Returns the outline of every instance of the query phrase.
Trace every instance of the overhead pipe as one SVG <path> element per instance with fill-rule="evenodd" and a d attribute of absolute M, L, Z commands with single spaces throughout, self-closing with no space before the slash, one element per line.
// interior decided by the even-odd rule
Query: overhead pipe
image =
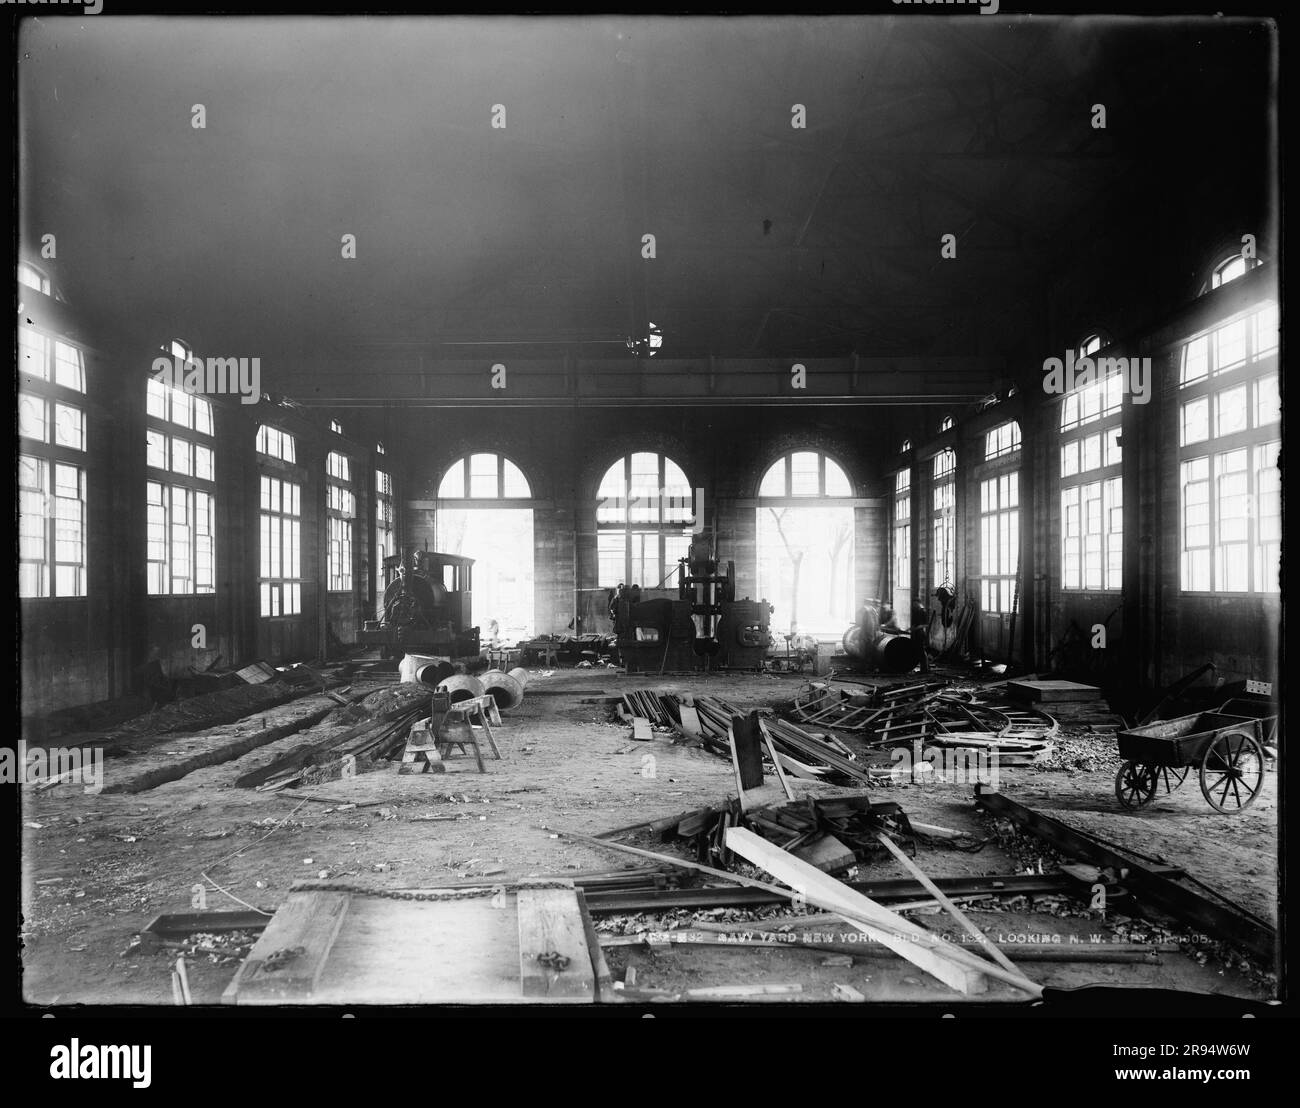
<path fill-rule="evenodd" d="M 515 708 L 521 703 L 528 680 L 528 673 L 523 667 L 517 667 L 507 672 L 497 669 L 486 671 L 480 679 L 486 692 L 494 698 L 500 710 L 505 711 Z"/>

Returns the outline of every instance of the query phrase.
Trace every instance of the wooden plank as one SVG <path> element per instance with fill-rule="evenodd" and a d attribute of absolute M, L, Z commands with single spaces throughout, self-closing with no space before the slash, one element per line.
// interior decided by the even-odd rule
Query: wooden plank
<path fill-rule="evenodd" d="M 1040 987 L 947 943 L 919 926 L 898 917 L 902 926 L 896 926 L 890 918 L 894 915 L 847 886 L 815 870 L 742 828 L 729 828 L 726 836 L 741 835 L 808 871 L 822 881 L 847 891 L 858 898 L 847 912 L 841 903 L 824 902 L 793 886 L 785 888 L 691 861 L 552 827 L 548 832 L 595 846 L 651 859 L 660 863 L 692 870 L 790 900 L 801 897 L 807 902 L 839 915 L 854 926 L 874 937 L 888 935 L 891 941 L 901 943 L 910 949 L 923 951 L 940 950 L 945 958 L 964 964 L 978 976 L 987 974 L 1028 990 L 1038 997 L 1042 991 Z M 868 924 L 849 916 L 860 909 L 862 900 L 885 913 L 883 917 Z M 877 940 L 889 945 L 883 937 Z M 704 890 L 715 895 L 715 890 Z"/>
<path fill-rule="evenodd" d="M 905 919 L 743 828 L 731 828 L 726 836 L 729 849 L 764 869 L 799 893 L 811 904 L 842 915 L 847 922 L 963 995 L 987 991 L 987 985 L 978 972 L 943 949 L 947 944 Z M 884 923 L 892 929 L 888 931 L 872 926 L 872 922 Z"/>
<path fill-rule="evenodd" d="M 1098 687 L 1065 680 L 1030 680 L 1022 679 L 1007 682 L 1007 691 L 1018 699 L 1044 703 L 1059 702 L 1102 700 L 1102 690 Z"/>
<path fill-rule="evenodd" d="M 590 955 L 595 977 L 595 999 L 597 1003 L 608 1002 L 617 1003 L 620 999 L 617 992 L 613 987 L 613 979 L 597 933 L 587 907 L 583 890 L 577 889 L 576 894 L 580 915 L 582 920 L 585 938 Z"/>
<path fill-rule="evenodd" d="M 824 768 L 808 765 L 778 751 L 776 755 L 779 764 L 789 773 L 800 778 L 814 780 L 819 780 L 825 776 L 828 771 Z"/>
<path fill-rule="evenodd" d="M 487 895 L 454 900 L 412 901 L 356 895 L 310 1003 L 370 1005 L 480 1003 L 513 1004 L 526 1003 L 520 992 L 517 912 L 514 892 L 485 890 Z"/>
<path fill-rule="evenodd" d="M 968 918 L 892 840 L 885 833 L 878 833 L 877 838 L 909 871 L 962 927 L 1006 969 L 1013 973 L 1020 973 L 1017 968 L 987 936 L 971 922 Z"/>
<path fill-rule="evenodd" d="M 575 889 L 539 888 L 523 888 L 518 893 L 519 959 L 521 988 L 524 997 L 544 997 L 557 1000 L 576 999 L 591 1001 L 595 998 L 595 975 Z M 569 960 L 561 970 L 538 959 L 556 955 Z"/>
<path fill-rule="evenodd" d="M 680 730 L 690 738 L 701 738 L 702 730 L 698 711 L 693 705 L 683 704 L 679 706 Z"/>
<path fill-rule="evenodd" d="M 294 1002 L 311 998 L 349 908 L 351 894 L 322 892 L 292 892 L 268 925 L 234 979 L 223 994 L 222 1002 L 238 1004 Z"/>

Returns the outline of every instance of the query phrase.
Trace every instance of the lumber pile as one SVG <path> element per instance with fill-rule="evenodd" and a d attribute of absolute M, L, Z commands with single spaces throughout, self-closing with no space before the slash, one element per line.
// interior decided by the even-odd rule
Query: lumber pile
<path fill-rule="evenodd" d="M 671 728 L 688 740 L 698 740 L 703 747 L 718 756 L 731 759 L 729 732 L 734 720 L 747 714 L 719 697 L 644 691 L 624 693 L 617 707 L 618 717 L 630 720 L 642 718 L 661 728 Z M 764 714 L 764 723 L 785 771 L 797 777 L 822 780 L 834 783 L 867 784 L 873 779 L 866 767 L 857 763 L 855 753 L 832 734 L 812 732 L 792 722 Z"/>
<path fill-rule="evenodd" d="M 1008 681 L 1006 685 L 1007 694 L 1014 702 L 1034 707 L 1046 705 L 1062 726 L 1073 728 L 1120 728 L 1124 726 L 1123 720 L 1112 711 L 1108 702 L 1098 687 L 1065 680 L 1030 678 Z"/>
<path fill-rule="evenodd" d="M 922 748 L 960 746 L 998 753 L 1001 764 L 1025 764 L 1050 756 L 1058 721 L 1034 706 L 1009 698 L 1006 684 L 976 688 L 959 688 L 942 679 L 930 679 L 923 682 L 891 688 L 857 686 L 852 689 L 836 688 L 829 682 L 813 682 L 797 696 L 789 713 L 795 721 L 853 734 L 872 747 L 921 744 Z"/>
<path fill-rule="evenodd" d="M 885 831 L 911 840 L 916 834 L 898 803 L 874 801 L 866 794 L 820 799 L 811 797 L 744 810 L 738 797 L 722 803 L 604 832 L 595 837 L 609 842 L 635 833 L 654 833 L 662 842 L 685 841 L 699 862 L 727 869 L 731 859 L 725 840 L 729 828 L 743 827 L 826 872 L 839 873 L 882 853 L 879 835 Z"/>
<path fill-rule="evenodd" d="M 242 775 L 234 781 L 237 787 L 272 791 L 292 786 L 315 784 L 368 771 L 404 748 L 406 738 L 413 724 L 430 713 L 428 703 L 422 702 L 393 709 L 377 718 L 340 731 L 295 749 L 265 765 Z"/>

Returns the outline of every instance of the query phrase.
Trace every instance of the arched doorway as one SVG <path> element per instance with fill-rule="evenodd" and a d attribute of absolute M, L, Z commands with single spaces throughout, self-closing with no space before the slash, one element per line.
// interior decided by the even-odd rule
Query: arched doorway
<path fill-rule="evenodd" d="M 773 605 L 772 626 L 774 635 L 800 634 L 837 639 L 856 615 L 854 550 L 855 530 L 854 507 L 834 500 L 848 500 L 853 494 L 847 474 L 836 461 L 817 451 L 793 451 L 777 459 L 766 471 L 759 485 L 756 525 L 759 594 Z"/>
<path fill-rule="evenodd" d="M 436 551 L 473 558 L 472 616 L 485 646 L 495 640 L 510 644 L 531 637 L 534 632 L 534 589 L 532 488 L 519 467 L 501 454 L 476 452 L 456 461 L 447 469 L 439 484 L 434 523 Z"/>

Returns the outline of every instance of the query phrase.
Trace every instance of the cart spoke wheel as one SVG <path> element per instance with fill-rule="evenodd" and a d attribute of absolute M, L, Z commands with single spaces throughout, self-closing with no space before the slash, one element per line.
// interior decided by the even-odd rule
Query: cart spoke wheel
<path fill-rule="evenodd" d="M 1159 768 L 1159 776 L 1163 782 L 1166 794 L 1171 793 L 1180 787 L 1184 782 L 1189 771 L 1187 767 L 1175 767 L 1163 766 Z"/>
<path fill-rule="evenodd" d="M 1214 739 L 1202 762 L 1199 775 L 1202 793 L 1209 804 L 1217 811 L 1234 814 L 1247 808 L 1257 799 L 1264 783 L 1264 755 L 1262 747 L 1255 737 L 1245 731 L 1226 731 Z"/>
<path fill-rule="evenodd" d="M 1123 807 L 1130 809 L 1141 807 L 1153 800 L 1157 787 L 1157 767 L 1129 760 L 1123 763 L 1116 775 L 1115 790 L 1117 798 Z"/>

